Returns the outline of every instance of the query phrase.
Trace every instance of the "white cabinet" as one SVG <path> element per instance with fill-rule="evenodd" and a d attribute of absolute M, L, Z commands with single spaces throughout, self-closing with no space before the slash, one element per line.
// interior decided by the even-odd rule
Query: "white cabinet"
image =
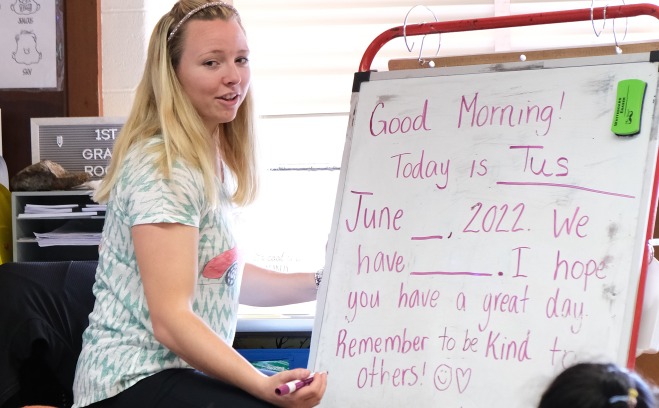
<path fill-rule="evenodd" d="M 92 192 L 85 190 L 73 190 L 69 191 L 45 191 L 13 192 L 11 201 L 12 211 L 12 228 L 13 258 L 14 262 L 23 261 L 98 260 L 98 243 L 94 239 L 74 242 L 68 241 L 63 244 L 60 242 L 53 245 L 37 240 L 35 233 L 48 233 L 65 228 L 97 236 L 102 230 L 104 219 L 104 212 L 86 212 L 81 209 L 87 206 L 96 204 L 91 197 Z M 36 214 L 24 215 L 26 206 L 32 204 L 40 206 L 49 205 L 75 205 L 71 213 L 47 214 Z"/>

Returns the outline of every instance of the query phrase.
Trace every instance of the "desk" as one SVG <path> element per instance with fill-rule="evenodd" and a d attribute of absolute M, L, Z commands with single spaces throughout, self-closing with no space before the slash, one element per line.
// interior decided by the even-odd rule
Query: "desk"
<path fill-rule="evenodd" d="M 297 333 L 304 333 L 310 336 L 314 323 L 314 316 L 310 315 L 239 315 L 237 326 L 237 333 L 280 333 L 284 334 Z"/>

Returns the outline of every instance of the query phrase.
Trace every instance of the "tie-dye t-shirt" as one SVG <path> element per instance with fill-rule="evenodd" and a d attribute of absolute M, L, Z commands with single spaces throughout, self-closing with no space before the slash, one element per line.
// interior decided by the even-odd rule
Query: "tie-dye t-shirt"
<path fill-rule="evenodd" d="M 159 223 L 178 223 L 199 228 L 197 285 L 193 305 L 194 311 L 220 336 L 230 345 L 233 341 L 237 319 L 238 300 L 243 264 L 238 255 L 230 221 L 231 211 L 224 193 L 216 209 L 206 203 L 202 173 L 198 170 L 177 162 L 169 179 L 164 179 L 157 170 L 145 148 L 133 147 L 122 166 L 120 176 L 111 194 L 107 209 L 94 288 L 96 303 L 89 317 L 90 323 L 83 336 L 83 347 L 78 362 L 74 385 L 74 407 L 81 407 L 113 396 L 148 376 L 165 369 L 189 366 L 155 339 L 135 256 L 130 227 L 140 224 Z M 171 254 L 157 254 L 166 258 Z M 157 137 L 152 143 L 161 143 Z"/>

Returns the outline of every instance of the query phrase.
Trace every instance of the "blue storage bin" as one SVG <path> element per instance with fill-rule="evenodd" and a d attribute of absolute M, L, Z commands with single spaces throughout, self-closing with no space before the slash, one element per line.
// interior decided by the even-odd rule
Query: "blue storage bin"
<path fill-rule="evenodd" d="M 309 356 L 309 349 L 237 349 L 238 352 L 250 362 L 254 363 L 266 361 L 283 361 L 288 363 L 288 369 L 299 368 L 307 368 Z"/>

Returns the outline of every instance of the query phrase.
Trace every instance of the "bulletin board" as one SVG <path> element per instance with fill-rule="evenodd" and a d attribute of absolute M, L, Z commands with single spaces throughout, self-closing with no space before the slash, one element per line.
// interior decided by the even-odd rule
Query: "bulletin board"
<path fill-rule="evenodd" d="M 551 377 L 577 361 L 613 361 L 626 366 L 633 356 L 647 252 L 656 210 L 658 112 L 656 104 L 659 64 L 656 52 L 621 55 L 431 69 L 357 73 L 332 226 L 311 347 L 309 368 L 330 373 L 322 407 L 406 406 L 429 407 L 495 408 L 536 406 L 540 394 Z M 621 107 L 619 86 L 631 78 L 645 83 L 641 108 L 631 114 Z M 614 121 L 628 119 L 639 114 L 639 132 L 623 136 L 613 133 Z"/>

